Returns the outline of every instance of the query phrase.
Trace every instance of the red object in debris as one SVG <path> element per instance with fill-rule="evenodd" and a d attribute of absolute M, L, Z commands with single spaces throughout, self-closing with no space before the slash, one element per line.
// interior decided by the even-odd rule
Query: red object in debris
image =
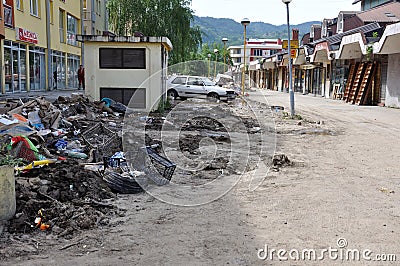
<path fill-rule="evenodd" d="M 59 156 L 57 159 L 57 160 L 62 161 L 66 161 L 67 159 L 68 158 Z"/>

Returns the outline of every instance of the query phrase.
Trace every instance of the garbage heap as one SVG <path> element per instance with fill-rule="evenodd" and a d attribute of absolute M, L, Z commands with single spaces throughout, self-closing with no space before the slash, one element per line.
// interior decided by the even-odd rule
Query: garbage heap
<path fill-rule="evenodd" d="M 9 221 L 5 233 L 11 234 L 18 233 L 27 233 L 37 231 L 47 231 L 62 236 L 72 235 L 76 230 L 87 229 L 106 224 L 112 215 L 121 212 L 110 202 L 116 195 L 102 178 L 101 167 L 104 156 L 111 156 L 115 153 L 121 151 L 121 134 L 123 115 L 126 110 L 124 105 L 108 100 L 94 102 L 82 94 L 72 94 L 72 97 L 59 97 L 53 104 L 43 98 L 29 99 L 25 101 L 18 99 L 12 99 L 0 103 L 0 131 L 1 159 L 0 164 L 14 166 L 17 171 L 15 186 L 17 205 L 15 217 Z M 89 166 L 93 170 L 86 170 Z"/>

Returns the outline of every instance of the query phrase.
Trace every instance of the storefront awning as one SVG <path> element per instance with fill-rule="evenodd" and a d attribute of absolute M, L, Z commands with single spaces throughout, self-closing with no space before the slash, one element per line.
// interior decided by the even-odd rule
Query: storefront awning
<path fill-rule="evenodd" d="M 293 61 L 293 65 L 302 65 L 306 63 L 305 55 L 305 51 L 304 48 L 300 48 L 298 51 L 298 55 Z"/>
<path fill-rule="evenodd" d="M 265 60 L 263 64 L 263 69 L 271 69 L 275 68 L 275 62 L 273 62 L 272 58 L 268 58 L 270 59 Z"/>
<path fill-rule="evenodd" d="M 361 32 L 343 37 L 339 50 L 338 55 L 337 53 L 338 58 L 336 59 L 352 59 L 361 58 L 363 54 L 366 54 L 366 42 L 364 33 Z"/>
<path fill-rule="evenodd" d="M 316 44 L 314 51 L 313 58 L 312 62 L 322 63 L 325 62 L 329 62 L 330 60 L 330 56 L 329 58 L 330 53 L 329 46 L 327 42 L 323 42 Z"/>
<path fill-rule="evenodd" d="M 395 24 L 389 25 L 387 26 L 379 42 L 374 45 L 374 53 L 379 54 L 391 54 L 400 53 L 400 22 Z"/>

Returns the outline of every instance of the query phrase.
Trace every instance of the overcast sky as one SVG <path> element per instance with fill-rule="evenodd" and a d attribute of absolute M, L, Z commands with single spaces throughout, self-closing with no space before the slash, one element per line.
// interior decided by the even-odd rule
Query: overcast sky
<path fill-rule="evenodd" d="M 286 8 L 281 0 L 192 0 L 192 8 L 197 16 L 206 16 L 218 18 L 230 18 L 239 22 L 244 18 L 249 18 L 252 22 L 260 21 L 277 25 L 286 24 Z M 298 24 L 309 21 L 321 21 L 325 18 L 332 18 L 336 17 L 340 11 L 347 11 L 360 10 L 360 4 L 352 5 L 353 0 L 293 0 L 290 4 L 290 24 Z"/>

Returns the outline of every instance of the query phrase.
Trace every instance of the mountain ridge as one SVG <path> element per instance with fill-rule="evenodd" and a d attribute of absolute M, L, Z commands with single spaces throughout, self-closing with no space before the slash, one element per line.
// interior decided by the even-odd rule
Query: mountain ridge
<path fill-rule="evenodd" d="M 222 38 L 228 38 L 229 41 L 228 45 L 239 45 L 243 43 L 243 33 L 244 29 L 241 23 L 237 22 L 230 18 L 224 18 L 204 17 L 194 16 L 194 19 L 192 23 L 193 26 L 198 26 L 202 32 L 203 43 L 211 46 L 214 44 L 220 45 L 222 42 Z M 247 38 L 272 39 L 287 39 L 287 24 L 276 25 L 259 21 L 256 21 L 247 26 Z M 310 31 L 311 25 L 316 24 L 321 24 L 321 21 L 310 21 L 295 25 L 291 25 L 291 28 L 299 28 L 299 38 L 301 39 L 303 35 Z"/>

